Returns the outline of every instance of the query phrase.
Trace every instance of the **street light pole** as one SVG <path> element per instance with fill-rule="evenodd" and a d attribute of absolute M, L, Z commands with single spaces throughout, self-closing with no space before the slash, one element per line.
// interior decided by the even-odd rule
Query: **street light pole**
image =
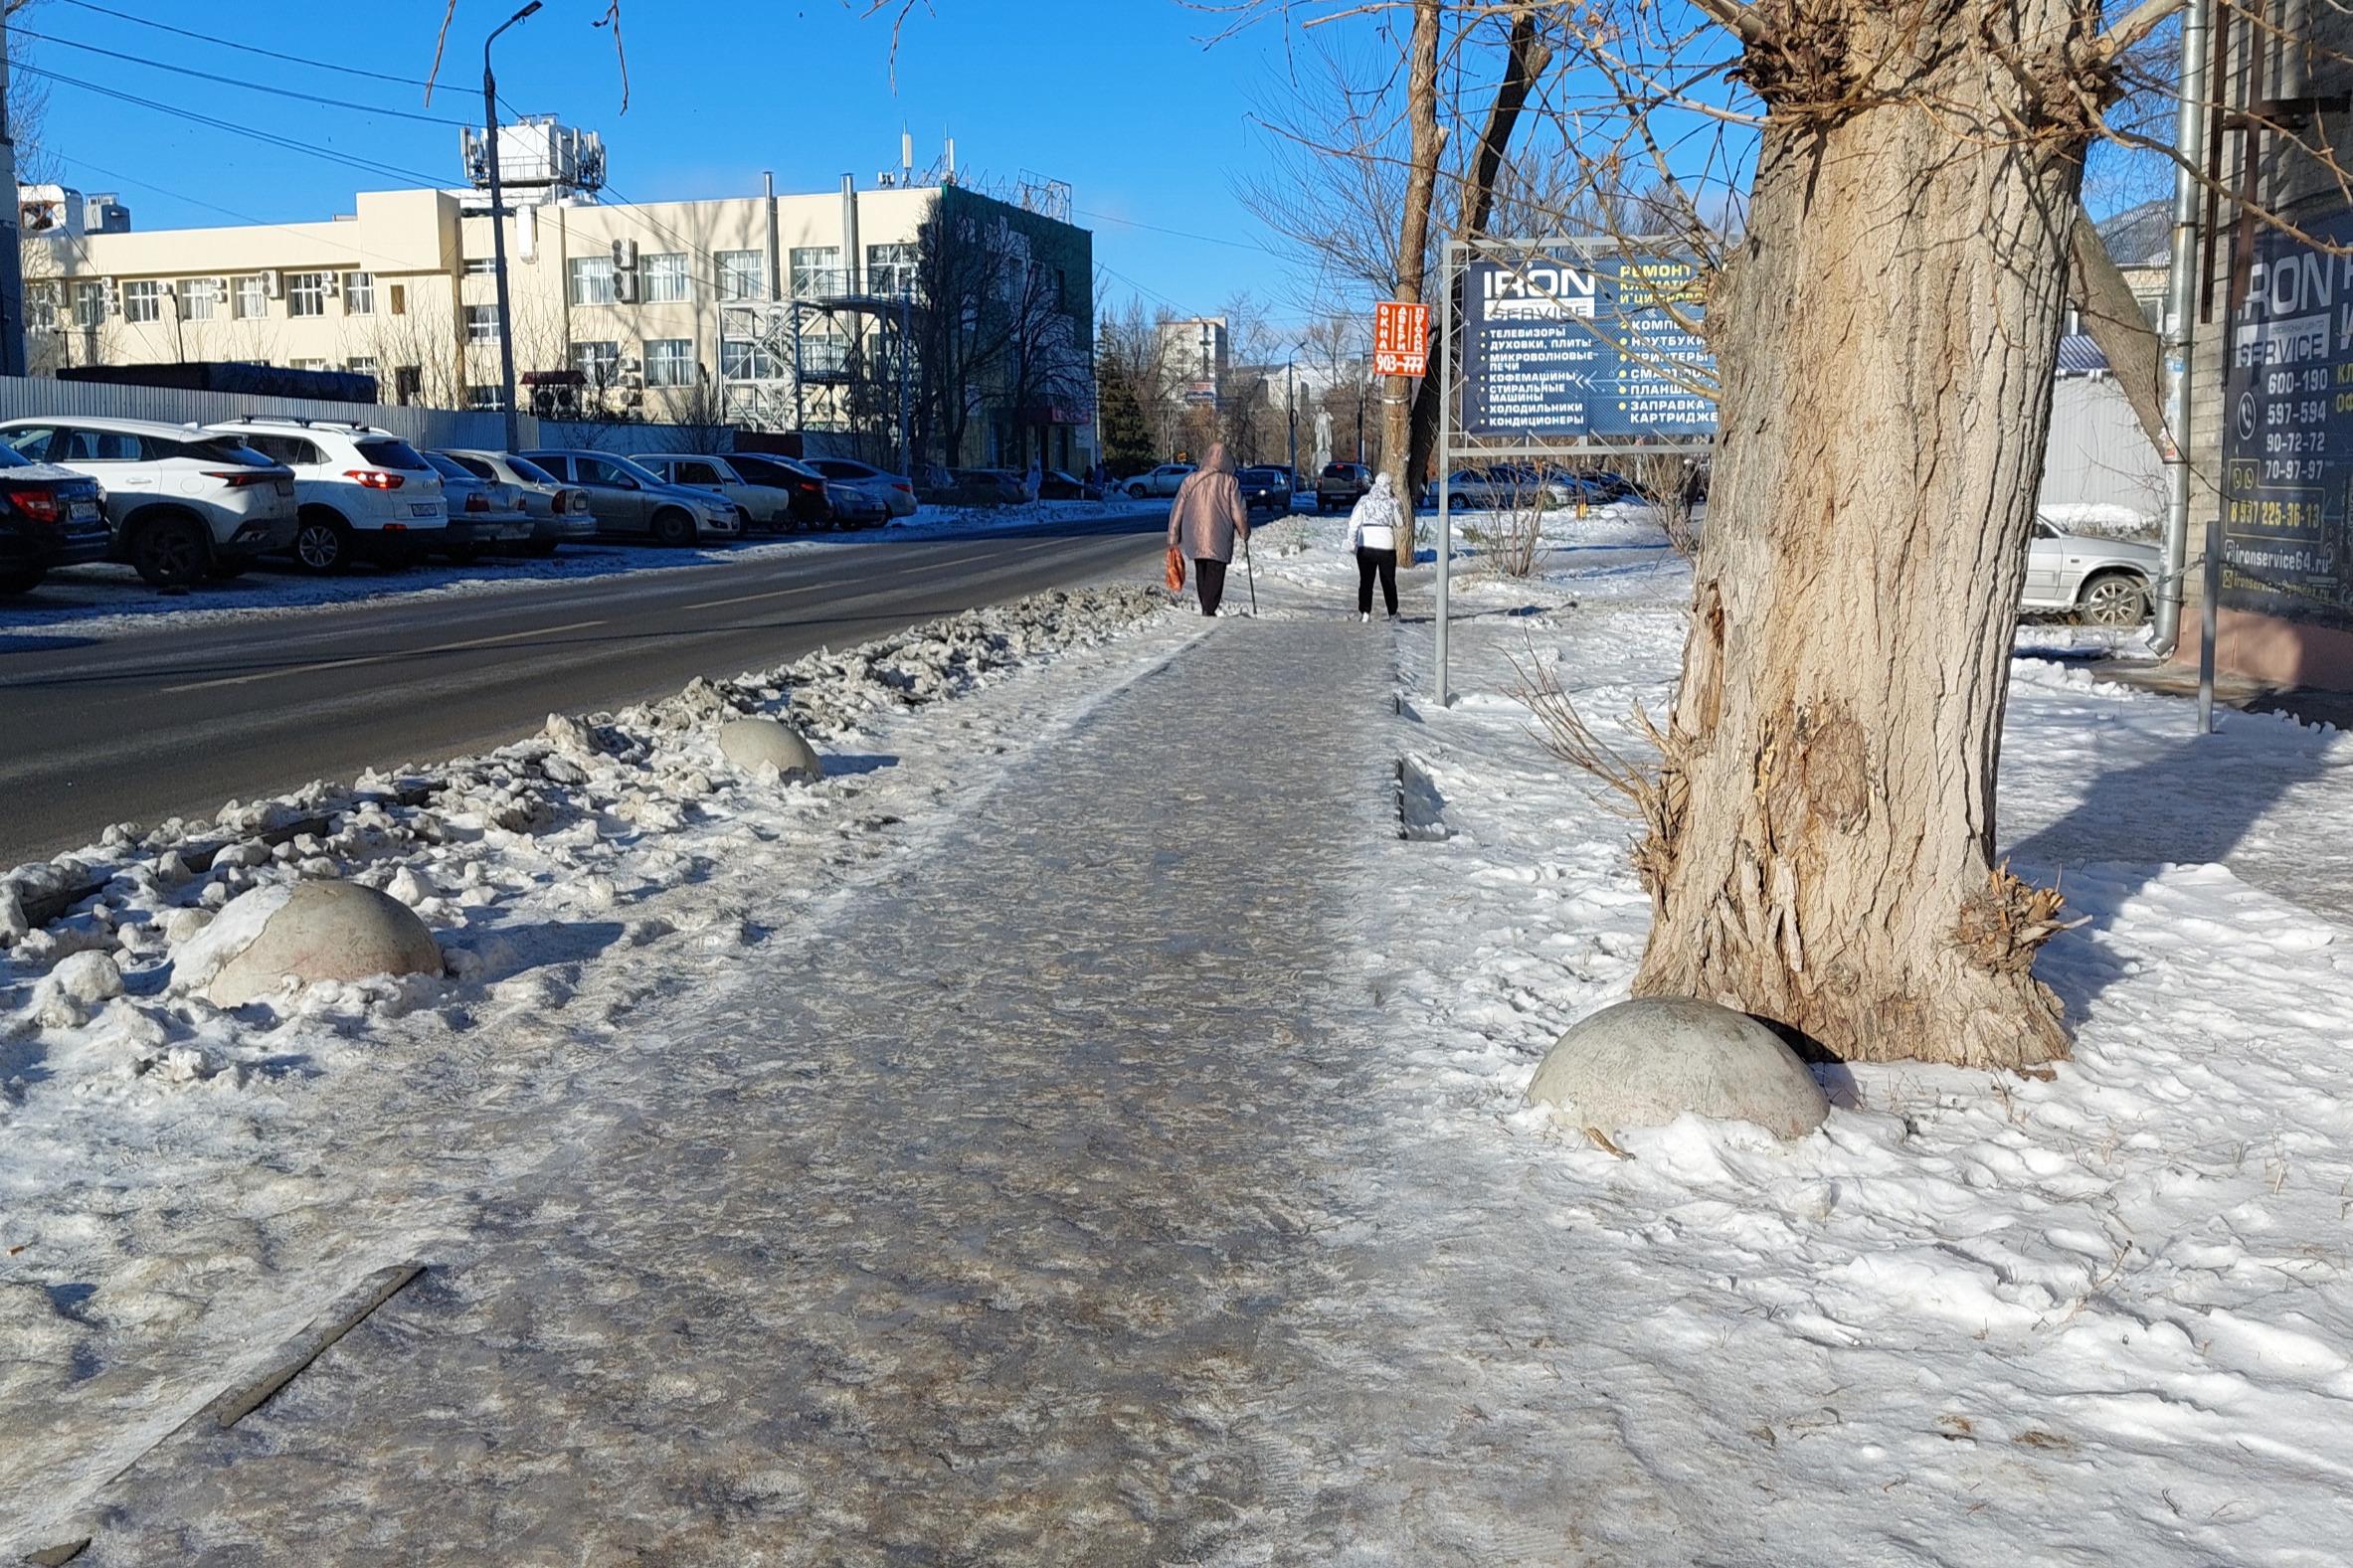
<path fill-rule="evenodd" d="M 498 137 L 499 110 L 490 50 L 499 35 L 541 10 L 542 0 L 532 0 L 485 38 L 483 81 L 486 152 L 490 178 L 490 221 L 492 226 L 505 446 L 510 452 L 520 444 L 517 404 L 517 389 L 511 332 L 510 302 Z"/>
<path fill-rule="evenodd" d="M 1286 367 L 1286 397 L 1288 451 L 1288 462 L 1292 485 L 1297 486 L 1297 451 L 1295 382 L 1294 378 L 1296 350 L 1295 347 L 1287 358 Z"/>

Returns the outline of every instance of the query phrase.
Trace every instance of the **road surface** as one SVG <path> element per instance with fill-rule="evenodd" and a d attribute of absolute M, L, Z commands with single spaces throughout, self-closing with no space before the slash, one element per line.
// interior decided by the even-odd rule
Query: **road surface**
<path fill-rule="evenodd" d="M 429 763 L 505 743 L 537 729 L 549 713 L 604 710 L 673 692 L 697 674 L 720 678 L 787 662 L 819 646 L 852 644 L 942 615 L 1118 574 L 1151 576 L 1165 526 L 1154 514 L 1126 514 L 948 537 L 831 544 L 806 553 L 597 578 L 531 582 L 480 595 L 361 601 L 275 617 L 159 628 L 95 641 L 40 634 L 0 635 L 0 868 L 90 843 L 109 822 L 153 823 L 377 768 Z"/>

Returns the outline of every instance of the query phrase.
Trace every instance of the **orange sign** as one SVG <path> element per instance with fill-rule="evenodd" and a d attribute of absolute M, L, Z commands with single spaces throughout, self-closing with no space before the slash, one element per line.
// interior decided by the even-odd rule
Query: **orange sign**
<path fill-rule="evenodd" d="M 1376 305 L 1374 357 L 1374 373 L 1380 376 L 1425 376 L 1428 372 L 1428 351 L 1429 307 L 1425 305 L 1383 300 Z"/>

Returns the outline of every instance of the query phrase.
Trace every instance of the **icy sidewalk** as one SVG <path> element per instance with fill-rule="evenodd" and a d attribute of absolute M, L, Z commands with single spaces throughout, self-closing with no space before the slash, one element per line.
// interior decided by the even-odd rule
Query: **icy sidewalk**
<path fill-rule="evenodd" d="M 560 1117 L 564 1151 L 483 1206 L 414 1287 L 231 1434 L 193 1433 L 156 1450 L 111 1491 L 90 1563 L 310 1561 L 393 1550 L 415 1561 L 1261 1561 L 1358 1537 L 1409 1538 L 1430 1478 L 1384 1480 L 1417 1400 L 1459 1421 L 1452 1377 L 1392 1390 L 1408 1364 L 1384 1344 L 1351 1344 L 1370 1308 L 1433 1317 L 1377 1250 L 1384 1216 L 1334 1189 L 1391 1158 L 1370 1083 L 1357 952 L 1362 862 L 1395 841 L 1387 630 L 1298 620 L 1227 623 L 1108 700 L 976 801 L 962 824 L 853 901 L 804 949 L 720 995 L 686 995 L 636 1021 L 662 1070 L 602 1081 L 600 1099 L 421 1129 L 436 1137 L 540 1142 Z"/>

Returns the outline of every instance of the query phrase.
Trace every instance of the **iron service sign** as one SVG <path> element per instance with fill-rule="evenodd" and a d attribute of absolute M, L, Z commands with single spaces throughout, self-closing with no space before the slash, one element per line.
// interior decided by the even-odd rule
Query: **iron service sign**
<path fill-rule="evenodd" d="M 2286 235 L 2266 230 L 2258 240 L 2247 272 L 2245 296 L 2231 314 L 2225 375 L 2222 606 L 2353 630 L 2353 255 L 2329 255 Z M 2306 227 L 2328 244 L 2353 245 L 2353 213 Z"/>
<path fill-rule="evenodd" d="M 1717 432 L 1715 403 L 1693 389 L 1713 381 L 1713 361 L 1703 341 L 1685 325 L 1702 311 L 1699 269 L 1688 260 L 1623 256 L 1614 258 L 1472 261 L 1464 268 L 1463 433 L 1475 436 L 1605 437 L 1704 439 Z"/>

